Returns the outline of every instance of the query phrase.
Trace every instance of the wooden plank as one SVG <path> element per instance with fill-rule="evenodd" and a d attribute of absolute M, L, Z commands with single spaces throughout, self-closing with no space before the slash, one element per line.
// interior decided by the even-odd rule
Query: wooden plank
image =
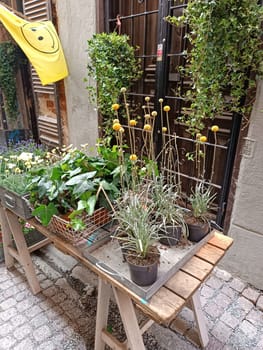
<path fill-rule="evenodd" d="M 163 287 L 157 291 L 147 304 L 138 304 L 138 307 L 157 322 L 159 323 L 163 323 L 167 324 L 172 320 L 185 304 L 185 300 L 168 289 Z"/>
<path fill-rule="evenodd" d="M 126 341 L 124 344 L 122 343 L 115 337 L 104 329 L 103 328 L 101 336 L 104 343 L 108 345 L 111 349 L 118 350 L 123 350 L 127 349 L 126 345 Z M 96 348 L 94 349 L 96 350 Z"/>
<path fill-rule="evenodd" d="M 192 327 L 187 323 L 188 322 L 179 316 L 177 316 L 170 326 L 171 329 L 176 331 L 178 333 L 182 335 L 183 335 L 187 332 L 186 331 L 190 329 Z"/>
<path fill-rule="evenodd" d="M 209 274 L 210 274 L 214 267 L 213 265 L 195 256 L 194 255 L 181 269 L 181 270 L 193 276 L 201 281 L 204 281 Z"/>
<path fill-rule="evenodd" d="M 14 258 L 22 265 L 22 261 L 21 263 L 19 255 L 17 251 L 14 247 L 8 246 L 7 249 L 8 249 L 8 253 Z"/>
<path fill-rule="evenodd" d="M 102 331 L 107 328 L 107 324 L 109 307 L 109 302 L 111 294 L 111 285 L 107 283 L 106 283 L 100 278 L 99 277 L 98 284 L 98 292 L 97 307 L 96 320 L 95 341 L 95 350 L 104 350 L 105 346 L 105 339 L 102 338 Z"/>
<path fill-rule="evenodd" d="M 5 208 L 5 214 L 7 218 L 8 223 L 13 235 L 19 256 L 19 261 L 24 269 L 27 279 L 33 293 L 33 294 L 38 294 L 41 290 L 36 274 L 26 243 L 25 238 L 22 231 L 21 225 L 16 214 Z"/>
<path fill-rule="evenodd" d="M 137 319 L 134 307 L 131 298 L 127 294 L 122 292 L 113 286 L 114 295 L 119 309 L 119 310 L 129 345 L 129 349 L 134 350 L 145 350 L 145 348 L 140 330 Z"/>
<path fill-rule="evenodd" d="M 9 268 L 13 267 L 15 262 L 14 258 L 10 253 L 8 247 L 13 245 L 12 238 L 11 230 L 8 222 L 6 217 L 4 208 L 0 204 L 0 216 L 2 233 L 3 245 L 4 254 L 5 258 L 5 265 L 8 269 Z"/>
<path fill-rule="evenodd" d="M 166 289 L 167 288 L 178 295 L 184 299 L 188 299 L 196 290 L 200 285 L 200 280 L 199 280 L 188 274 L 182 271 L 178 271 L 165 285 Z"/>
<path fill-rule="evenodd" d="M 232 244 L 233 243 L 233 239 L 232 238 L 222 234 L 218 232 L 215 232 L 214 237 L 211 238 L 208 242 L 208 243 L 224 250 L 230 249 L 229 248 Z"/>
<path fill-rule="evenodd" d="M 28 247 L 28 249 L 29 253 L 34 252 L 34 251 L 43 247 L 51 243 L 49 239 L 47 238 L 46 238 L 42 240 L 41 241 L 34 244 Z"/>
<path fill-rule="evenodd" d="M 209 341 L 209 339 L 206 325 L 204 317 L 202 310 L 201 304 L 199 291 L 197 291 L 192 297 L 193 312 L 194 312 L 196 322 L 197 326 L 197 329 L 199 336 L 200 341 L 203 348 L 206 347 Z"/>
<path fill-rule="evenodd" d="M 199 250 L 195 255 L 200 258 L 214 265 L 222 258 L 225 253 L 225 251 L 212 245 L 208 244 L 207 244 Z"/>

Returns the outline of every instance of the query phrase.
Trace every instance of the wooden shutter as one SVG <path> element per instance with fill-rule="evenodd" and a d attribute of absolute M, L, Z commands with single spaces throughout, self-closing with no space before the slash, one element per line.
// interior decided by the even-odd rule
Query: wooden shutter
<path fill-rule="evenodd" d="M 39 111 L 35 114 L 37 114 L 37 121 L 39 138 L 42 143 L 52 146 L 57 146 L 61 144 L 61 134 L 58 121 L 58 111 L 56 107 L 56 114 L 54 117 L 54 111 L 52 111 L 52 115 L 44 115 Z M 51 7 L 50 0 L 23 0 L 23 11 L 29 20 L 36 21 L 40 21 L 51 20 Z M 31 72 L 32 86 L 35 97 L 37 101 L 36 106 L 43 98 L 43 94 L 46 94 L 50 100 L 54 100 L 54 103 L 57 108 L 58 104 L 58 98 L 56 92 L 56 84 L 50 84 L 43 86 L 34 68 L 31 65 Z"/>

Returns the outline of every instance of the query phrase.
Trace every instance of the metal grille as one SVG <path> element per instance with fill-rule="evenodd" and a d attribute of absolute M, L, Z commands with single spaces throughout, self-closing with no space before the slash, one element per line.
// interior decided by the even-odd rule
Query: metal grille
<path fill-rule="evenodd" d="M 187 113 L 187 101 L 183 97 L 185 91 L 189 89 L 191 83 L 181 76 L 179 67 L 187 65 L 185 51 L 191 47 L 185 35 L 188 31 L 188 27 L 174 27 L 163 20 L 168 15 L 181 16 L 185 7 L 187 6 L 188 0 L 176 0 L 172 1 L 166 0 L 119 0 L 113 1 L 105 0 L 105 26 L 107 33 L 116 30 L 116 15 L 120 14 L 121 24 L 121 33 L 129 35 L 132 45 L 140 47 L 138 57 L 142 60 L 143 78 L 135 85 L 130 93 L 130 103 L 135 113 L 141 115 L 141 106 L 145 104 L 144 100 L 145 96 L 150 96 L 153 102 L 152 107 L 160 113 L 158 101 L 161 98 L 172 107 L 169 113 L 171 132 L 176 134 L 179 145 L 180 152 L 185 153 L 194 149 L 194 143 L 184 125 L 178 119 L 183 113 Z M 235 147 L 239 129 L 235 127 L 235 116 L 229 113 L 217 116 L 213 122 L 221 127 L 217 135 L 218 139 L 218 144 L 213 185 L 218 192 L 218 198 L 217 223 L 222 225 L 224 218 L 235 152 Z M 196 180 L 194 167 L 189 162 L 183 162 L 180 169 L 183 173 L 185 188 L 191 189 Z M 207 169 L 211 169 L 213 147 L 207 147 Z M 157 155 L 161 149 L 161 135 L 156 132 Z M 208 131 L 208 142 L 213 144 L 213 132 Z M 160 130 L 160 125 L 157 125 L 156 131 Z"/>

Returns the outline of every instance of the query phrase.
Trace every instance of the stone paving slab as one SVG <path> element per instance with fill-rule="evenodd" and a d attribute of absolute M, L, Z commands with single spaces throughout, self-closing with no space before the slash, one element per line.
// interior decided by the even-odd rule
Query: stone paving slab
<path fill-rule="evenodd" d="M 18 264 L 16 269 L 10 270 L 5 269 L 4 263 L 0 263 L 0 350 L 94 350 L 94 342 L 97 290 L 97 279 L 95 275 L 71 259 L 67 263 L 67 257 L 60 254 L 52 258 L 52 250 L 45 249 L 40 252 L 34 253 L 33 260 L 42 289 L 41 293 L 35 296 L 31 294 L 24 276 L 23 270 Z M 202 287 L 200 291 L 202 308 L 203 308 L 208 328 L 210 341 L 206 350 L 263 350 L 263 292 L 254 288 L 238 278 L 234 277 L 226 271 L 216 268 L 210 277 Z M 169 329 L 155 324 L 144 335 L 146 350 L 197 350 L 196 346 L 187 341 L 183 336 L 173 331 L 173 322 Z M 120 340 L 124 337 L 123 329 L 116 305 L 112 303 L 110 310 L 109 321 L 113 332 L 120 335 Z M 192 312 L 184 307 L 179 316 L 188 323 L 190 330 L 194 325 Z"/>

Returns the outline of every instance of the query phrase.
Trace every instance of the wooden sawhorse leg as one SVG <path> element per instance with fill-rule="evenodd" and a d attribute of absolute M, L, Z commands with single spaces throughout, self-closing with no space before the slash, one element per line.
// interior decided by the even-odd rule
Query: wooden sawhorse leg
<path fill-rule="evenodd" d="M 126 349 L 135 350 L 145 350 L 145 348 L 142 337 L 142 333 L 149 327 L 149 324 L 141 328 L 139 327 L 135 312 L 134 306 L 131 299 L 127 295 L 116 288 L 105 282 L 99 277 L 98 294 L 98 299 L 95 342 L 95 350 L 104 350 L 106 344 L 115 350 L 122 350 Z M 127 337 L 127 341 L 123 343 L 120 342 L 107 331 L 107 323 L 109 304 L 110 297 L 113 291 L 116 300 Z M 154 323 L 150 320 L 150 324 Z"/>
<path fill-rule="evenodd" d="M 5 259 L 5 263 L 7 268 L 11 268 L 14 264 L 14 257 L 21 264 L 24 269 L 28 282 L 31 288 L 33 294 L 38 294 L 41 290 L 36 274 L 31 258 L 25 239 L 22 229 L 17 216 L 12 212 L 0 206 L 1 225 L 2 229 L 3 237 L 3 244 Z M 13 235 L 17 249 L 14 248 L 12 242 L 12 235 Z"/>
<path fill-rule="evenodd" d="M 197 330 L 200 342 L 202 348 L 206 347 L 209 341 L 209 339 L 206 325 L 202 309 L 201 310 L 200 293 L 198 289 L 192 296 L 191 298 L 192 310 L 194 314 L 197 328 Z"/>
<path fill-rule="evenodd" d="M 145 350 L 145 347 L 143 343 L 142 334 L 155 322 L 151 319 L 140 328 L 136 316 L 134 306 L 131 299 L 128 295 L 122 292 L 99 278 L 96 327 L 95 346 L 95 350 L 104 350 L 106 344 L 115 350 Z M 107 331 L 107 323 L 110 297 L 112 294 L 112 290 L 116 300 L 127 337 L 127 341 L 123 343 L 120 342 Z M 189 300 L 192 310 L 194 314 L 197 327 L 197 332 L 201 347 L 206 347 L 209 341 L 209 339 L 203 314 L 201 307 L 199 291 L 197 290 Z M 188 338 L 187 334 L 184 335 Z"/>

